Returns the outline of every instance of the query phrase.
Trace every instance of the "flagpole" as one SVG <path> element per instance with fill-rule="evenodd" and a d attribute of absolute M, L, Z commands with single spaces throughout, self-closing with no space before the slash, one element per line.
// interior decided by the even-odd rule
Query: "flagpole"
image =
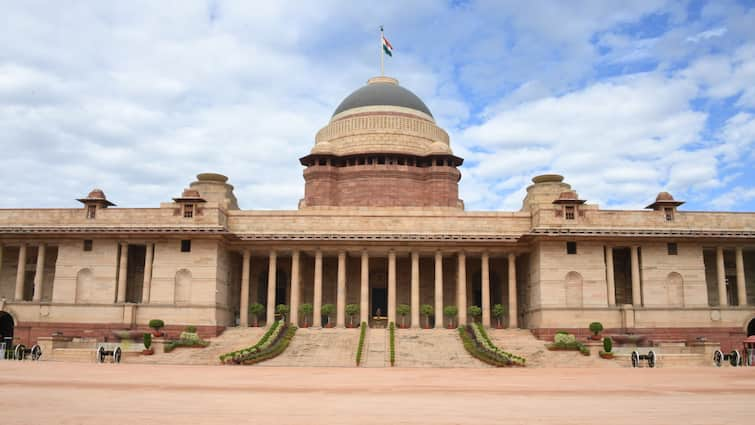
<path fill-rule="evenodd" d="M 380 54 L 381 52 L 380 59 L 380 66 L 381 76 L 384 76 L 384 59 L 383 38 L 383 27 L 381 24 L 380 29 Z"/>

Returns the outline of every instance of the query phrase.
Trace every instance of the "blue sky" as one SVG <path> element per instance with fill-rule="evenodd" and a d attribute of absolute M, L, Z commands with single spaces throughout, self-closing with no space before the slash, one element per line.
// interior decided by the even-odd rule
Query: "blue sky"
<path fill-rule="evenodd" d="M 452 1 L 310 2 L 187 1 L 5 2 L 0 22 L 0 207 L 77 207 L 74 199 L 99 186 L 120 206 L 153 207 L 176 196 L 200 172 L 215 171 L 229 176 L 243 209 L 295 209 L 304 185 L 297 159 L 307 154 L 340 100 L 379 72 L 379 27 L 382 23 L 395 49 L 385 71 L 422 98 L 451 137 L 454 152 L 465 159 L 460 195 L 469 210 L 518 210 L 531 176 L 548 172 L 562 173 L 581 197 L 604 208 L 643 208 L 663 189 L 686 201 L 685 210 L 755 211 L 755 3 L 744 1 L 580 1 L 492 2 Z"/>

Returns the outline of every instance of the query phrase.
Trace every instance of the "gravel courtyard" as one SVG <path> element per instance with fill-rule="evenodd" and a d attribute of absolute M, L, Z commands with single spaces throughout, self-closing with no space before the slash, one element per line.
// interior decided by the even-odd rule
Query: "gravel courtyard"
<path fill-rule="evenodd" d="M 129 364 L 105 365 L 53 362 L 24 362 L 0 361 L 0 410 L 3 424 L 112 424 L 135 423 L 184 424 L 274 423 L 279 424 L 499 424 L 504 423 L 613 424 L 673 424 L 749 423 L 755 418 L 755 368 L 624 369 L 385 369 L 329 368 L 271 368 L 216 366 L 174 366 Z"/>

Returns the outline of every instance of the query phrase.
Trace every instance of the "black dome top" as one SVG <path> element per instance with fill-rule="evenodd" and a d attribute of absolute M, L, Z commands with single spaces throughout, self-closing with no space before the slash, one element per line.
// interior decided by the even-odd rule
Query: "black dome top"
<path fill-rule="evenodd" d="M 396 83 L 383 81 L 391 79 L 384 77 L 377 77 L 382 81 L 378 82 L 371 82 L 353 92 L 342 101 L 333 114 L 334 116 L 349 109 L 368 106 L 393 106 L 409 108 L 422 112 L 432 117 L 432 113 L 420 98 L 410 91 L 400 86 Z"/>

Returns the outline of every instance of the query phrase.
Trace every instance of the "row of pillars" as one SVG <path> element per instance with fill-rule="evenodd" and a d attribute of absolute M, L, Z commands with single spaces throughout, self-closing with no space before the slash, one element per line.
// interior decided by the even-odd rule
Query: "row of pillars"
<path fill-rule="evenodd" d="M 642 306 L 642 300 L 638 246 L 630 246 L 632 296 L 632 304 L 635 306 Z M 717 286 L 719 301 L 719 305 L 724 306 L 729 305 L 727 296 L 726 283 L 724 260 L 724 249 L 720 246 L 716 248 L 716 260 Z M 738 300 L 738 305 L 743 306 L 747 305 L 747 299 L 744 269 L 743 252 L 742 247 L 735 247 L 736 279 Z M 608 301 L 608 305 L 612 306 L 616 305 L 613 254 L 613 247 L 608 246 L 606 256 L 606 269 Z"/>
<path fill-rule="evenodd" d="M 128 249 L 129 243 L 120 243 L 119 267 L 118 269 L 117 288 L 116 303 L 125 303 L 127 295 Z M 155 243 L 147 243 L 146 246 L 143 282 L 142 293 L 142 298 L 141 302 L 145 304 L 150 302 L 151 285 L 152 277 L 152 268 Z"/>
<path fill-rule="evenodd" d="M 344 327 L 346 320 L 346 251 L 339 251 L 338 256 L 336 317 L 336 327 Z M 300 250 L 293 250 L 291 258 L 291 292 L 290 319 L 292 323 L 299 323 L 300 287 Z M 323 274 L 323 253 L 318 249 L 315 253 L 313 314 L 312 327 L 322 327 L 321 319 Z M 435 254 L 434 308 L 436 329 L 443 327 L 443 254 L 438 250 Z M 411 252 L 411 327 L 419 327 L 420 322 L 419 263 L 419 252 Z M 248 326 L 249 320 L 248 314 L 249 300 L 251 250 L 246 248 L 243 252 L 240 313 L 240 326 Z M 458 322 L 467 323 L 466 278 L 466 254 L 460 251 L 457 255 L 458 261 L 457 292 Z M 365 249 L 361 254 L 360 295 L 360 322 L 368 322 L 369 312 L 369 255 Z M 489 253 L 483 253 L 481 257 L 482 315 L 483 325 L 489 327 L 491 323 L 490 310 L 490 288 Z M 275 295 L 277 268 L 277 251 L 271 250 L 269 256 L 266 316 L 268 325 L 274 322 L 275 311 Z M 515 254 L 508 254 L 509 327 L 517 328 L 516 273 Z M 391 249 L 388 254 L 388 321 L 396 322 L 396 253 Z"/>
<path fill-rule="evenodd" d="M 42 286 L 44 279 L 44 268 L 46 253 L 46 245 L 42 243 L 37 246 L 37 255 L 34 279 L 34 288 L 32 301 L 38 302 L 41 301 L 42 291 Z M 25 243 L 21 243 L 19 249 L 18 261 L 15 285 L 14 294 L 14 300 L 19 301 L 23 301 L 27 254 L 28 245 Z M 4 247 L 0 243 L 0 271 L 2 268 Z"/>

